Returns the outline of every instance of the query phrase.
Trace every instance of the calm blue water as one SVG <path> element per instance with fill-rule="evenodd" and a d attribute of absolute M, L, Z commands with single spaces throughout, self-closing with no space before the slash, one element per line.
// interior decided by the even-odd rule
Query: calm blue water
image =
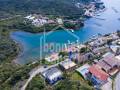
<path fill-rule="evenodd" d="M 99 16 L 95 16 L 95 18 L 91 18 L 91 19 L 85 21 L 85 26 L 79 30 L 76 30 L 73 34 L 77 35 L 80 39 L 80 42 L 84 42 L 90 39 L 93 35 L 97 35 L 99 33 L 104 34 L 114 32 L 119 29 L 120 29 L 120 21 L 117 19 L 120 18 L 120 0 L 103 0 L 107 9 L 106 11 L 99 14 Z M 12 38 L 18 42 L 21 43 L 24 49 L 22 55 L 17 58 L 17 62 L 21 63 L 22 64 L 29 63 L 27 62 L 33 61 L 37 59 L 39 59 L 40 55 L 40 49 L 41 51 L 40 44 L 41 46 L 40 39 L 42 35 L 43 37 L 43 34 L 33 34 L 19 31 L 17 32 L 13 32 L 11 35 Z M 46 42 L 52 43 L 50 42 L 61 43 L 67 43 L 69 39 L 72 42 L 77 40 L 78 39 L 69 33 L 63 30 L 59 31 L 57 31 L 53 32 L 46 37 Z M 119 12 L 117 13 L 112 9 L 114 8 Z M 104 19 L 106 20 L 97 19 L 100 18 Z"/>

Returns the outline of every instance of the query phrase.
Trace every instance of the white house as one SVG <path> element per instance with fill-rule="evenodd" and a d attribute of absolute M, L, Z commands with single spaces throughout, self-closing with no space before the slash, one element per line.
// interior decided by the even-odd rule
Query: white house
<path fill-rule="evenodd" d="M 63 24 L 63 20 L 61 18 L 57 18 L 58 25 L 59 23 L 60 25 Z"/>
<path fill-rule="evenodd" d="M 32 24 L 38 27 L 43 25 L 47 23 L 47 20 L 43 19 L 37 19 L 33 20 Z"/>
<path fill-rule="evenodd" d="M 36 18 L 34 16 L 31 15 L 24 17 L 29 20 L 34 20 Z"/>
<path fill-rule="evenodd" d="M 59 59 L 59 54 L 58 53 L 54 53 L 44 59 L 47 60 L 45 61 L 51 62 L 55 61 Z"/>
<path fill-rule="evenodd" d="M 57 82 L 58 80 L 62 79 L 62 73 L 58 68 L 54 67 L 51 68 L 43 72 L 42 73 L 42 74 L 45 79 L 45 80 L 49 82 L 49 84 L 53 84 Z"/>

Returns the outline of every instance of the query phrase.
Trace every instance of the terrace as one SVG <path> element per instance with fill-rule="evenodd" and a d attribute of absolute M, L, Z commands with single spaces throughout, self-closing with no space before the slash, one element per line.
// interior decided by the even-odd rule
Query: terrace
<path fill-rule="evenodd" d="M 102 85 L 106 83 L 108 79 L 109 75 L 102 70 L 100 68 L 98 65 L 94 65 L 89 68 L 89 73 L 87 75 L 89 80 L 95 85 Z"/>
<path fill-rule="evenodd" d="M 47 61 L 50 62 L 57 61 L 59 58 L 59 54 L 58 53 L 54 53 L 44 59 Z"/>
<path fill-rule="evenodd" d="M 118 70 L 118 66 L 119 66 L 117 62 L 118 61 L 117 58 L 116 58 L 110 54 L 106 56 L 97 63 L 97 65 L 101 67 L 102 70 L 103 68 L 103 70 L 111 75 L 115 74 Z"/>
<path fill-rule="evenodd" d="M 68 60 L 63 61 L 59 64 L 61 68 L 61 69 L 66 70 L 68 70 L 74 68 L 76 65 L 74 62 L 68 59 Z"/>

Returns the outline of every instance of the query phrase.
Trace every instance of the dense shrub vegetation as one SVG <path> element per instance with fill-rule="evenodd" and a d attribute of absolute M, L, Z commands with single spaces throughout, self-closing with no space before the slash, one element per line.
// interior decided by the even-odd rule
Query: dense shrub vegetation
<path fill-rule="evenodd" d="M 27 90 L 44 90 L 45 88 L 44 80 L 39 76 L 37 76 L 33 78 L 32 81 L 31 81 L 26 89 Z"/>
<path fill-rule="evenodd" d="M 21 14 L 36 13 L 44 14 L 61 15 L 70 15 L 79 14 L 83 13 L 83 9 L 81 8 L 77 8 L 75 5 L 76 2 L 88 3 L 90 1 L 94 1 L 92 0 L 0 0 L 0 17 L 6 16 L 4 17 L 6 17 L 10 15 L 17 14 Z"/>
<path fill-rule="evenodd" d="M 13 23 L 17 23 L 21 21 L 21 17 L 20 19 L 14 18 L 15 19 L 0 21 L 0 90 L 12 90 L 12 89 L 18 82 L 23 80 L 23 81 L 29 77 L 29 73 L 31 69 L 35 67 L 37 65 L 33 66 L 35 65 L 31 66 L 33 65 L 23 65 L 23 66 L 15 64 L 13 61 L 20 51 L 20 49 L 17 43 L 14 42 L 10 37 L 10 33 L 15 30 L 11 29 L 11 25 L 12 27 Z"/>

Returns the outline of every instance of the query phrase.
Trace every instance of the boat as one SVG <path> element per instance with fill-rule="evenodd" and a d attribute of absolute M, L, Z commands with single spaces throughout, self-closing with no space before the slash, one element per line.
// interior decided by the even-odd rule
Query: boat
<path fill-rule="evenodd" d="M 76 40 L 77 44 L 79 41 L 80 40 Z"/>
<path fill-rule="evenodd" d="M 71 44 L 70 41 L 71 40 L 68 40 L 68 44 Z"/>
<path fill-rule="evenodd" d="M 72 29 L 70 29 L 73 34 L 74 30 Z"/>
<path fill-rule="evenodd" d="M 67 48 L 67 44 L 64 44 L 65 48 L 66 50 Z"/>

